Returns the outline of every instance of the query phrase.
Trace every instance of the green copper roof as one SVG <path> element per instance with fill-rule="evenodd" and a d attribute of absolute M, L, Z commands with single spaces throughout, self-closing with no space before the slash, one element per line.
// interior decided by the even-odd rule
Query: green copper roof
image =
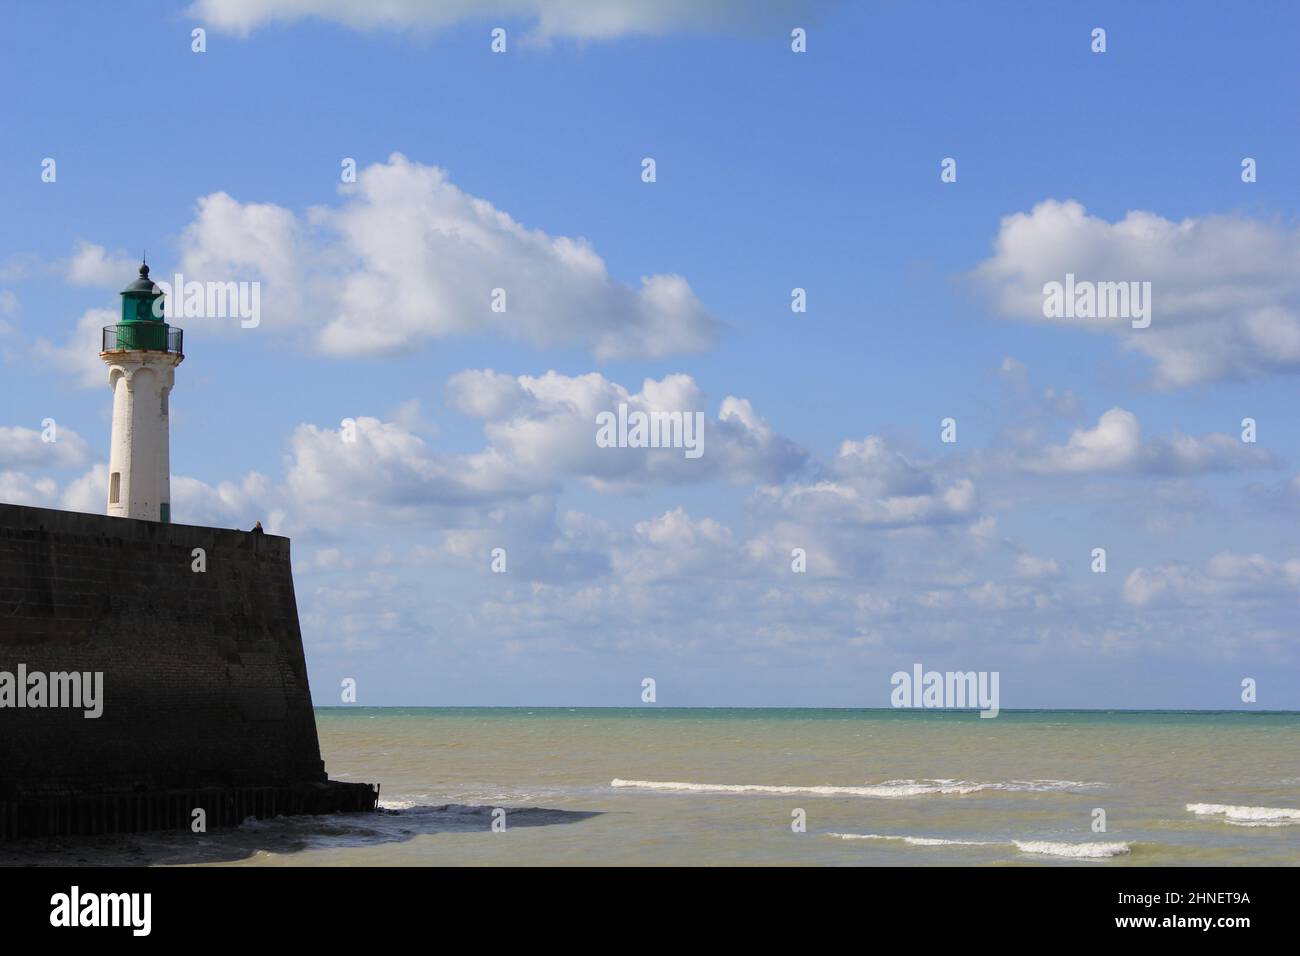
<path fill-rule="evenodd" d="M 139 271 L 139 277 L 128 286 L 121 294 L 124 295 L 142 293 L 152 295 L 154 290 L 154 283 L 149 277 L 149 268 L 147 263 L 142 262 Z"/>

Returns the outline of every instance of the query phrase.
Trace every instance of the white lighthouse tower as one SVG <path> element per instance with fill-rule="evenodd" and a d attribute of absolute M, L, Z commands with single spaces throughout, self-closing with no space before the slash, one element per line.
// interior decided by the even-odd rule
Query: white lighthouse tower
<path fill-rule="evenodd" d="M 109 385 L 113 392 L 113 408 L 107 515 L 169 523 L 170 519 L 169 398 L 174 382 L 174 370 L 183 360 L 182 331 L 163 322 L 163 295 L 149 278 L 149 267 L 142 262 L 138 278 L 122 292 L 122 319 L 117 325 L 104 328 L 101 357 L 108 367 Z"/>

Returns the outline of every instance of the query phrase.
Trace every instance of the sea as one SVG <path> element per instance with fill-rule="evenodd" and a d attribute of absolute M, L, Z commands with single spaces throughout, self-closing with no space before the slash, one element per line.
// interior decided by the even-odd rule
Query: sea
<path fill-rule="evenodd" d="M 332 779 L 381 783 L 380 813 L 260 820 L 205 834 L 156 834 L 0 846 L 0 863 L 30 863 L 275 866 L 715 866 L 1200 866 L 1300 865 L 1300 712 L 1003 711 L 992 720 L 972 711 L 683 708 L 320 708 L 316 713 L 323 754 Z"/>

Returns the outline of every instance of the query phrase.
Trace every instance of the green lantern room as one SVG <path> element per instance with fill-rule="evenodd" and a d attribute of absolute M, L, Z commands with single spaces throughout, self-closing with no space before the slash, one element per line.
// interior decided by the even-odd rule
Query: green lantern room
<path fill-rule="evenodd" d="M 182 354 L 183 334 L 181 329 L 170 326 L 163 319 L 164 299 L 162 291 L 149 277 L 148 263 L 141 263 L 138 277 L 121 292 L 122 302 L 121 321 L 116 325 L 103 328 L 102 352 L 127 351 L 153 351 Z"/>

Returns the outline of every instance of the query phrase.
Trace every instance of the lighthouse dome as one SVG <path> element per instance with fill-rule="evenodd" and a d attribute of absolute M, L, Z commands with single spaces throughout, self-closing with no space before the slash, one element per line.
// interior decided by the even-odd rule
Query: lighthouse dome
<path fill-rule="evenodd" d="M 149 277 L 149 268 L 147 264 L 142 262 L 139 268 L 139 277 L 122 290 L 122 295 L 153 295 L 155 286 L 153 281 Z"/>

